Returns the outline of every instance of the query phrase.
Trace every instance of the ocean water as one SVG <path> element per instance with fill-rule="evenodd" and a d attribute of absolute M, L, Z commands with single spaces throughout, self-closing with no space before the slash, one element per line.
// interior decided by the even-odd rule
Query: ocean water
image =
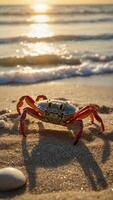
<path fill-rule="evenodd" d="M 75 78 L 79 76 L 81 77 L 95 75 L 113 74 L 113 5 L 57 5 L 53 6 L 41 5 L 33 6 L 29 5 L 23 6 L 16 6 L 0 6 L 0 84 L 15 83 L 31 83 L 47 81 L 51 81 L 59 79 L 67 79 L 73 77 Z"/>

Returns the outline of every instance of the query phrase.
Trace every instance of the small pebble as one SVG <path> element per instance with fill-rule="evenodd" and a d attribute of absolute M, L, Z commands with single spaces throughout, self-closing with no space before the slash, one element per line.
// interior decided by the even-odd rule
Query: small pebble
<path fill-rule="evenodd" d="M 12 99 L 12 103 L 15 103 L 16 102 L 15 98 L 13 101 Z"/>
<path fill-rule="evenodd" d="M 19 170 L 15 168 L 11 167 L 7 167 L 7 168 L 0 169 L 0 191 L 9 191 L 14 190 L 23 186 L 23 184 L 24 186 L 26 182 L 26 178 L 23 173 Z"/>
<path fill-rule="evenodd" d="M 4 120 L 0 120 L 0 128 L 4 128 L 5 126 L 5 121 Z"/>
<path fill-rule="evenodd" d="M 0 115 L 6 114 L 8 111 L 7 109 L 2 109 L 4 110 L 0 110 Z"/>
<path fill-rule="evenodd" d="M 9 113 L 12 111 L 7 108 L 6 109 L 0 110 L 0 115 L 5 115 L 3 114 Z"/>

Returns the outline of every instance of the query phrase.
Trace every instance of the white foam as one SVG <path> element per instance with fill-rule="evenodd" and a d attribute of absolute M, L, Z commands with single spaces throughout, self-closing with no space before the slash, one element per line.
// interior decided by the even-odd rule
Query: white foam
<path fill-rule="evenodd" d="M 100 63 L 84 62 L 83 64 L 75 66 L 69 66 L 65 65 L 54 68 L 55 67 L 47 68 L 40 68 L 42 69 L 36 68 L 34 69 L 30 67 L 18 67 L 12 70 L 8 70 L 0 72 L 0 84 L 15 83 L 32 83 L 39 82 L 50 81 L 60 79 L 68 78 L 76 76 L 85 76 L 101 74 L 109 73 L 113 73 L 113 60 L 112 62 L 106 63 Z"/>

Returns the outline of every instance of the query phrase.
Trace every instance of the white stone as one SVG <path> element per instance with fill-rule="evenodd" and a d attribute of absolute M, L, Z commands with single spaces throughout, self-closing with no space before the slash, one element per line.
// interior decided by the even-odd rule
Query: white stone
<path fill-rule="evenodd" d="M 5 126 L 5 121 L 4 120 L 0 120 L 0 128 L 4 128 Z"/>
<path fill-rule="evenodd" d="M 24 184 L 25 186 L 26 180 L 26 178 L 23 173 L 19 170 L 15 168 L 9 167 L 1 169 L 0 170 L 0 191 L 8 191 L 16 189 L 22 187 Z"/>

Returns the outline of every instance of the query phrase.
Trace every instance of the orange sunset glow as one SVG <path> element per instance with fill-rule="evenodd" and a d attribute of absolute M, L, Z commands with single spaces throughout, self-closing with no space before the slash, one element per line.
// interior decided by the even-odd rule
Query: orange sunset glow
<path fill-rule="evenodd" d="M 112 3 L 113 5 L 113 0 L 98 0 L 100 1 L 96 0 L 69 0 L 71 1 L 67 0 L 56 0 L 58 1 L 52 0 L 0 0 L 0 4 L 39 4 L 37 3 L 42 4 L 74 4 L 72 3 L 77 4 L 102 4 L 106 3 L 107 4 Z"/>

